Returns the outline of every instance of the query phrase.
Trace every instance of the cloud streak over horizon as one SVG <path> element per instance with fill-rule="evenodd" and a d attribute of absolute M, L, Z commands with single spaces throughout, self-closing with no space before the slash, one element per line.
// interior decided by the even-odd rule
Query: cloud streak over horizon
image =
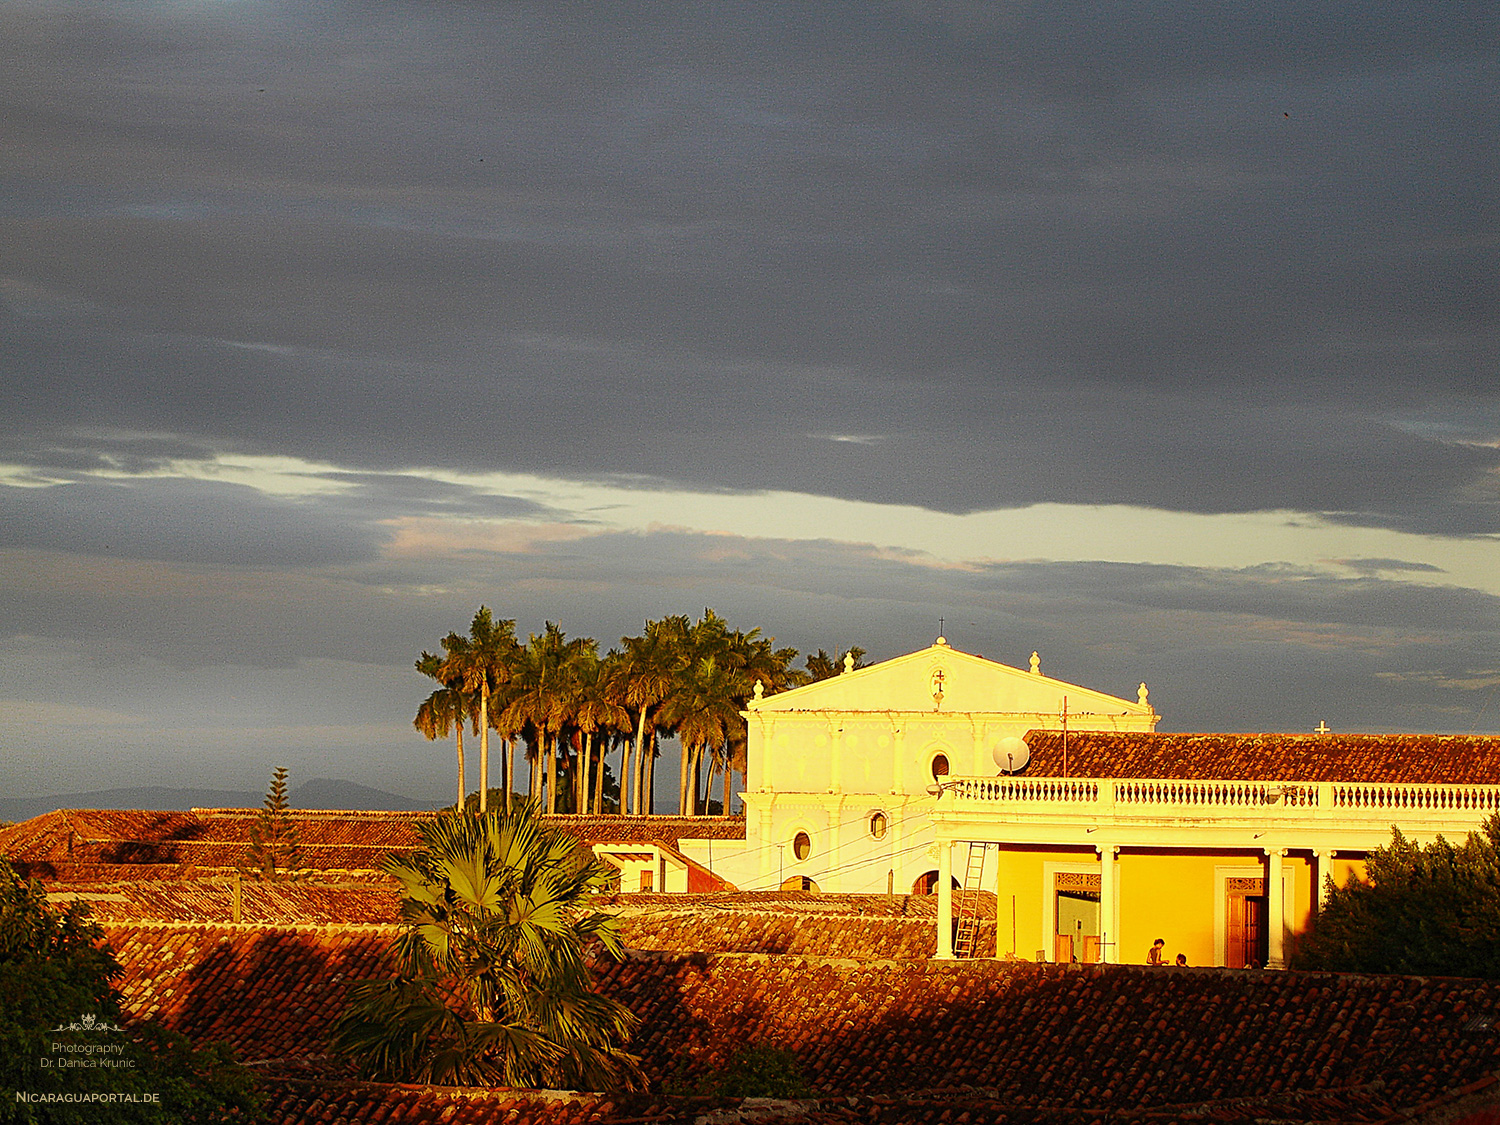
<path fill-rule="evenodd" d="M 276 759 L 235 732 L 275 730 L 333 775 L 367 783 L 375 761 L 417 796 L 446 794 L 445 759 L 409 729 L 423 686 L 410 661 L 485 602 L 529 631 L 549 619 L 608 644 L 649 617 L 712 606 L 804 649 L 855 643 L 886 657 L 929 643 L 942 615 L 957 646 L 1019 664 L 1037 647 L 1058 675 L 1128 696 L 1146 678 L 1171 727 L 1499 731 L 1500 337 L 1496 316 L 1500 20 L 1486 4 L 1075 7 L 1066 5 L 755 4 L 730 10 L 533 5 L 57 4 L 41 0 L 0 6 L 0 85 L 8 134 L 0 164 L 0 702 L 18 741 L 53 756 L 128 782 L 185 728 L 224 743 L 199 766 L 172 750 L 170 773 L 185 785 L 232 758 L 253 789 Z M 214 698 L 224 669 L 244 669 L 255 699 Z M 18 756 L 0 781 L 34 788 L 41 759 Z M 91 721 L 130 752 L 100 765 Z"/>

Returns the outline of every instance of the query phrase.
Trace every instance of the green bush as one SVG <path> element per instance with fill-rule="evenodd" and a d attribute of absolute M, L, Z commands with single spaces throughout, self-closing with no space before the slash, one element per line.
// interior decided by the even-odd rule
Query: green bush
<path fill-rule="evenodd" d="M 51 908 L 39 883 L 20 879 L 8 864 L 0 859 L 0 1122 L 69 1125 L 98 1122 L 183 1123 L 190 1125 L 250 1122 L 258 1117 L 252 1074 L 236 1064 L 221 1044 L 197 1050 L 184 1038 L 153 1023 L 126 1026 L 120 998 L 112 984 L 121 971 L 98 926 L 88 921 L 86 908 L 74 901 L 64 912 Z"/>
<path fill-rule="evenodd" d="M 788 1050 L 764 1044 L 755 1044 L 740 1049 L 731 1056 L 722 1069 L 703 1079 L 690 1090 L 680 1091 L 706 1096 L 735 1097 L 762 1097 L 792 1099 L 810 1097 L 812 1092 L 796 1055 Z"/>
<path fill-rule="evenodd" d="M 1331 887 L 1326 906 L 1320 911 L 1313 932 L 1304 938 L 1293 961 L 1296 968 L 1374 973 L 1464 976 L 1500 979 L 1500 818 L 1492 816 L 1462 843 L 1455 845 L 1440 837 L 1435 843 L 1420 847 L 1394 829 L 1391 845 L 1371 852 L 1366 862 L 1367 881 L 1352 878 L 1345 887 Z"/>

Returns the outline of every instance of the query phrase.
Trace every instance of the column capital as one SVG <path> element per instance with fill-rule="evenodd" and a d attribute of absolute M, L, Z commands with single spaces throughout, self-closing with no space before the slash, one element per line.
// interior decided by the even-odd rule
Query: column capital
<path fill-rule="evenodd" d="M 1289 853 L 1291 849 L 1284 847 L 1264 846 L 1260 849 L 1267 858 L 1272 857 L 1285 858 Z"/>
<path fill-rule="evenodd" d="M 1096 844 L 1094 847 L 1096 853 L 1103 857 L 1107 852 L 1110 858 L 1114 858 L 1118 856 L 1120 849 L 1120 845 L 1110 844 Z"/>

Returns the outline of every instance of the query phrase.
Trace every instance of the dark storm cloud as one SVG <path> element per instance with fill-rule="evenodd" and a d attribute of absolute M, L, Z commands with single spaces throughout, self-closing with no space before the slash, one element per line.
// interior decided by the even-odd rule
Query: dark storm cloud
<path fill-rule="evenodd" d="M 6 157 L 2 422 L 14 435 L 81 425 L 179 433 L 218 448 L 299 454 L 361 470 L 426 463 L 583 476 L 638 473 L 715 489 L 780 487 L 962 510 L 1049 500 L 1134 503 L 1193 512 L 1299 507 L 1361 524 L 1466 534 L 1496 530 L 1496 451 L 1402 428 L 1409 417 L 1493 395 L 1494 329 L 1495 15 L 1486 5 L 1077 7 L 891 6 L 859 15 L 818 5 L 699 11 L 374 5 L 353 10 L 255 4 L 219 8 L 13 9 L 4 16 Z M 806 437 L 849 433 L 892 437 L 862 446 Z M 933 449 L 963 460 L 935 471 Z"/>

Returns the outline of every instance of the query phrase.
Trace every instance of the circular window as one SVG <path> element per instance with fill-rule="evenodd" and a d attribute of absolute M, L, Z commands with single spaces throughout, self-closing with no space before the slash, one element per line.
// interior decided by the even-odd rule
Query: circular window
<path fill-rule="evenodd" d="M 810 836 L 805 832 L 799 831 L 794 837 L 792 844 L 793 855 L 799 861 L 805 860 L 809 857 L 811 850 L 811 843 Z"/>
<path fill-rule="evenodd" d="M 933 758 L 931 768 L 932 775 L 935 780 L 940 777 L 948 775 L 950 771 L 949 762 L 945 755 L 939 754 Z"/>
<path fill-rule="evenodd" d="M 888 824 L 886 815 L 882 812 L 875 812 L 869 819 L 869 830 L 871 837 L 878 840 L 883 838 L 887 834 Z"/>

